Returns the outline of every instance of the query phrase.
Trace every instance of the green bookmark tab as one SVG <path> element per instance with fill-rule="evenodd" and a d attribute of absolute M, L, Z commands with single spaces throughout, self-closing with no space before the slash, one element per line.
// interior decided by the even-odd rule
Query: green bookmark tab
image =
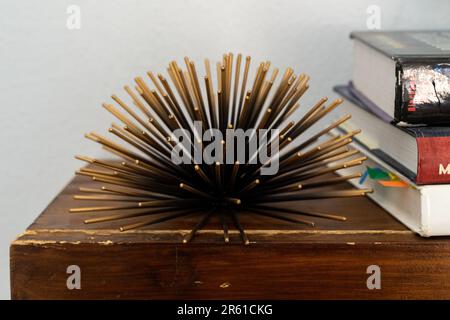
<path fill-rule="evenodd" d="M 391 177 L 389 173 L 379 168 L 373 168 L 367 167 L 367 171 L 370 178 L 374 180 L 391 180 Z"/>

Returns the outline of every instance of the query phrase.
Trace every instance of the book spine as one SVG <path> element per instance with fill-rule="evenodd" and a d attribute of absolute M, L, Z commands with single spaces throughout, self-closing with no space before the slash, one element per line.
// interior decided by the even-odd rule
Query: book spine
<path fill-rule="evenodd" d="M 396 121 L 414 124 L 450 124 L 450 59 L 431 60 L 403 59 L 399 59 L 396 64 L 396 86 L 395 109 L 394 116 Z"/>
<path fill-rule="evenodd" d="M 418 149 L 418 161 L 416 183 L 419 184 L 429 184 L 450 183 L 450 137 L 418 137 L 416 138 Z"/>

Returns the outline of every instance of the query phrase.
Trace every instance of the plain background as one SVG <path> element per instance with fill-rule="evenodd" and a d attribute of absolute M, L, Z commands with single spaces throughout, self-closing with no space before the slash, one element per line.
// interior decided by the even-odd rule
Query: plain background
<path fill-rule="evenodd" d="M 368 7 L 375 4 L 380 10 L 380 29 L 450 29 L 450 4 L 449 0 L 435 1 L 318 1 L 209 0 L 201 1 L 188 0 L 170 1 L 95 0 L 75 1 L 54 0 L 38 1 L 1 0 L 0 8 L 0 298 L 9 299 L 9 243 L 28 226 L 72 176 L 79 163 L 72 158 L 75 153 L 98 156 L 99 148 L 82 137 L 84 133 L 94 129 L 104 132 L 111 119 L 99 105 L 113 93 L 122 93 L 122 85 L 132 83 L 133 76 L 145 74 L 146 70 L 163 71 L 171 59 L 181 60 L 186 54 L 200 63 L 202 58 L 208 57 L 216 61 L 225 51 L 240 52 L 252 55 L 255 61 L 270 59 L 273 65 L 283 68 L 290 66 L 296 70 L 308 73 L 312 79 L 307 101 L 326 95 L 333 96 L 331 86 L 349 81 L 351 64 L 351 43 L 348 37 L 350 30 L 367 30 Z M 67 29 L 67 6 L 77 4 L 81 10 L 81 30 Z"/>

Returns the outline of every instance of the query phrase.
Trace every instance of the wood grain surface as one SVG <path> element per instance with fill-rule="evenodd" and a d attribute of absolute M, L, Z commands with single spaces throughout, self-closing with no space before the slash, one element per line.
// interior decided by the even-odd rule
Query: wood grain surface
<path fill-rule="evenodd" d="M 225 245 L 218 220 L 212 220 L 189 245 L 181 244 L 181 239 L 199 219 L 196 214 L 179 219 L 158 224 L 143 229 L 119 232 L 120 222 L 85 225 L 82 221 L 93 214 L 69 214 L 68 209 L 81 204 L 71 198 L 80 185 L 87 186 L 93 183 L 85 178 L 77 177 L 65 188 L 27 230 L 12 243 L 10 251 L 11 265 L 11 294 L 13 299 L 399 299 L 413 299 L 450 298 L 450 238 L 421 238 L 410 231 L 367 198 L 308 201 L 288 204 L 293 207 L 344 215 L 349 219 L 345 222 L 315 218 L 310 219 L 316 223 L 316 227 L 308 227 L 244 213 L 241 220 L 251 242 L 248 246 L 242 245 L 237 230 L 230 230 L 231 243 Z M 369 276 L 365 271 L 369 265 L 378 265 L 381 269 L 381 290 L 369 290 L 365 282 Z M 81 289 L 69 290 L 66 285 L 68 265 L 78 265 L 81 269 Z"/>

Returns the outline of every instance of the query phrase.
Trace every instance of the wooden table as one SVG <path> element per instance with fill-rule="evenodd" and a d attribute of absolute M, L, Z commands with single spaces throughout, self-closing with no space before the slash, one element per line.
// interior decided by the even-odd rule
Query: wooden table
<path fill-rule="evenodd" d="M 366 198 L 326 200 L 290 204 L 295 207 L 345 215 L 348 219 L 344 222 L 315 218 L 316 227 L 308 227 L 247 214 L 242 215 L 242 225 L 246 228 L 251 244 L 244 247 L 237 231 L 231 229 L 231 243 L 225 245 L 218 221 L 212 220 L 190 244 L 181 244 L 182 237 L 199 220 L 195 215 L 155 225 L 145 229 L 123 232 L 118 231 L 119 223 L 84 225 L 83 220 L 93 214 L 70 214 L 67 209 L 81 205 L 71 197 L 81 185 L 92 183 L 78 176 L 65 188 L 27 230 L 10 245 L 12 299 L 257 299 L 411 299 L 450 298 L 450 238 L 425 239 L 415 235 L 378 206 Z M 367 289 L 367 268 L 372 265 L 379 265 L 381 274 L 381 289 Z M 67 289 L 67 268 L 72 265 L 79 266 L 81 289 Z"/>

